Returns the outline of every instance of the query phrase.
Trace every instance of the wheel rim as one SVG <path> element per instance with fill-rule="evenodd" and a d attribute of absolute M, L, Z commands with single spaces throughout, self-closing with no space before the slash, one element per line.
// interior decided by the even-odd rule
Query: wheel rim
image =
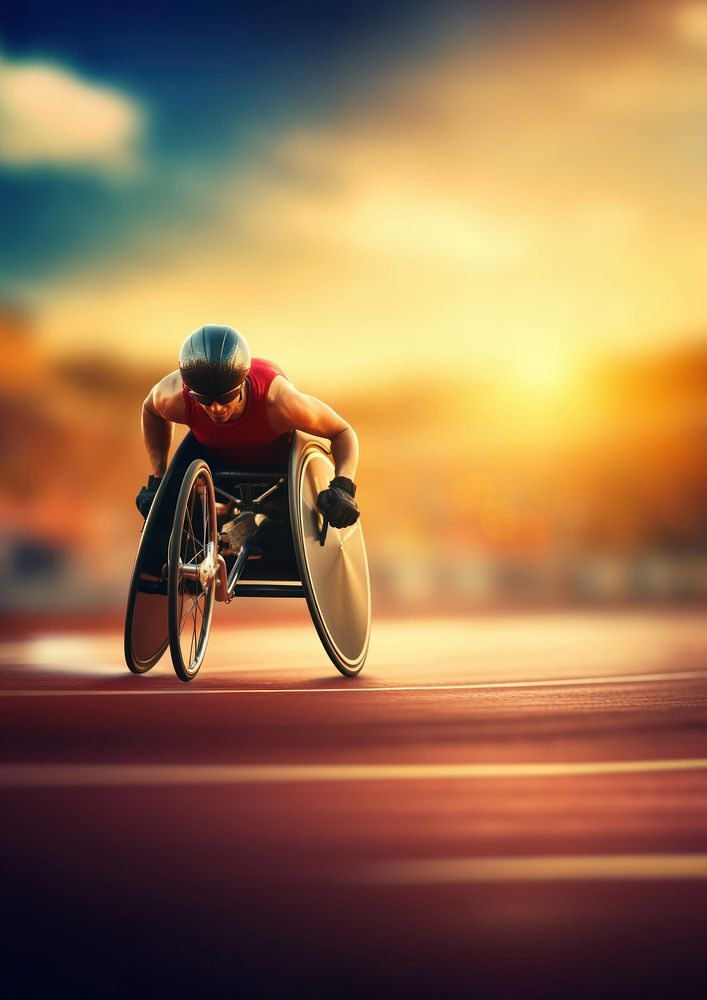
<path fill-rule="evenodd" d="M 192 676 L 198 671 L 205 653 L 209 634 L 214 595 L 216 554 L 214 541 L 215 527 L 209 493 L 209 483 L 204 472 L 200 472 L 192 484 L 181 525 L 177 574 L 177 606 L 178 610 L 177 639 L 182 667 L 187 675 Z"/>
<path fill-rule="evenodd" d="M 370 594 L 366 556 L 361 527 L 359 521 L 345 530 L 327 532 L 326 544 L 322 547 L 320 543 L 322 517 L 316 507 L 316 500 L 320 491 L 328 487 L 333 470 L 330 460 L 315 448 L 306 457 L 303 466 L 301 529 L 308 562 L 310 581 L 328 636 L 344 664 L 354 670 L 361 664 L 367 646 L 370 623 Z"/>
<path fill-rule="evenodd" d="M 357 674 L 366 659 L 370 634 L 371 614 L 370 586 L 365 547 L 360 521 L 346 529 L 337 530 L 330 528 L 326 536 L 325 544 L 321 546 L 322 516 L 315 506 L 319 491 L 327 488 L 334 471 L 333 461 L 318 439 L 295 438 L 290 465 L 290 502 L 295 550 L 306 599 L 315 627 L 330 658 L 339 671 L 349 676 Z"/>

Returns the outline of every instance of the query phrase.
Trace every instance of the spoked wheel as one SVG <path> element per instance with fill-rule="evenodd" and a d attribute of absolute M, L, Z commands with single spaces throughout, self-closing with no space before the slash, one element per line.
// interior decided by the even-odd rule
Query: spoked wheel
<path fill-rule="evenodd" d="M 213 611 L 218 561 L 218 538 L 213 479 L 208 465 L 202 460 L 194 460 L 187 470 L 178 497 L 169 545 L 168 568 L 168 603 L 169 641 L 173 664 L 178 677 L 185 682 L 191 680 L 197 673 L 203 661 L 208 641 Z"/>

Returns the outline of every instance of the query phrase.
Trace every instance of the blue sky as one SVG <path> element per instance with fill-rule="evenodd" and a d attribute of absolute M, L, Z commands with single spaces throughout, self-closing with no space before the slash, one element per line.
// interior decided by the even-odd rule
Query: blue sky
<path fill-rule="evenodd" d="M 5 290 L 35 287 L 42 279 L 102 254 L 108 260 L 130 246 L 137 253 L 145 241 L 149 260 L 150 228 L 178 236 L 219 208 L 209 196 L 209 176 L 218 177 L 224 166 L 256 158 L 269 135 L 293 121 L 315 122 L 334 118 L 364 100 L 379 74 L 414 51 L 426 48 L 458 22 L 454 4 L 419 5 L 409 0 L 388 0 L 383 4 L 363 1 L 248 4 L 221 2 L 62 4 L 9 0 L 0 18 L 0 57 L 10 66 L 38 60 L 59 67 L 86 83 L 117 89 L 145 115 L 140 141 L 143 175 L 119 182 L 100 171 L 45 162 L 0 167 L 0 212 L 3 222 L 0 246 L 0 272 Z M 470 21 L 471 4 L 463 21 Z"/>
<path fill-rule="evenodd" d="M 430 338 L 461 366 L 522 367 L 531 377 L 566 370 L 589 353 L 630 350 L 703 335 L 707 170 L 707 0 L 596 2 L 589 4 L 402 0 L 252 5 L 229 3 L 61 5 L 9 0 L 0 16 L 0 298 L 28 303 L 38 335 L 51 351 L 101 348 L 132 358 L 172 360 L 176 343 L 202 322 L 230 322 L 254 338 L 255 348 L 297 376 L 318 367 L 327 379 L 357 380 L 345 345 L 355 342 L 360 371 L 425 367 Z"/>

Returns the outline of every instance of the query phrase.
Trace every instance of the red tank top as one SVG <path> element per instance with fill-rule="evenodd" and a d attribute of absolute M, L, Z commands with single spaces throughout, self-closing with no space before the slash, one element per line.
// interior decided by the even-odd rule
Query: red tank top
<path fill-rule="evenodd" d="M 186 422 L 199 443 L 206 447 L 218 462 L 235 467 L 252 468 L 277 468 L 286 466 L 289 453 L 290 433 L 276 434 L 268 424 L 265 404 L 268 391 L 274 377 L 285 374 L 278 366 L 264 359 L 253 358 L 250 372 L 247 377 L 248 393 L 246 409 L 237 420 L 224 424 L 217 424 L 210 419 L 202 407 L 193 400 L 187 387 L 182 385 L 186 411 Z"/>

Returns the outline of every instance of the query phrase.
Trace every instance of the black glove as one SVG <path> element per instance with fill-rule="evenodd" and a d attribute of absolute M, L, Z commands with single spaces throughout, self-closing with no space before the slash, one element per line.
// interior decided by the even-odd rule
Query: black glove
<path fill-rule="evenodd" d="M 146 519 L 156 494 L 163 478 L 151 475 L 149 475 L 147 486 L 143 486 L 137 495 L 136 500 L 136 505 L 141 515 Z"/>
<path fill-rule="evenodd" d="M 320 492 L 317 499 L 317 507 L 327 518 L 330 525 L 335 528 L 342 528 L 352 525 L 360 516 L 360 511 L 354 499 L 356 491 L 356 486 L 349 478 L 338 476 L 331 480 L 329 488 Z"/>

